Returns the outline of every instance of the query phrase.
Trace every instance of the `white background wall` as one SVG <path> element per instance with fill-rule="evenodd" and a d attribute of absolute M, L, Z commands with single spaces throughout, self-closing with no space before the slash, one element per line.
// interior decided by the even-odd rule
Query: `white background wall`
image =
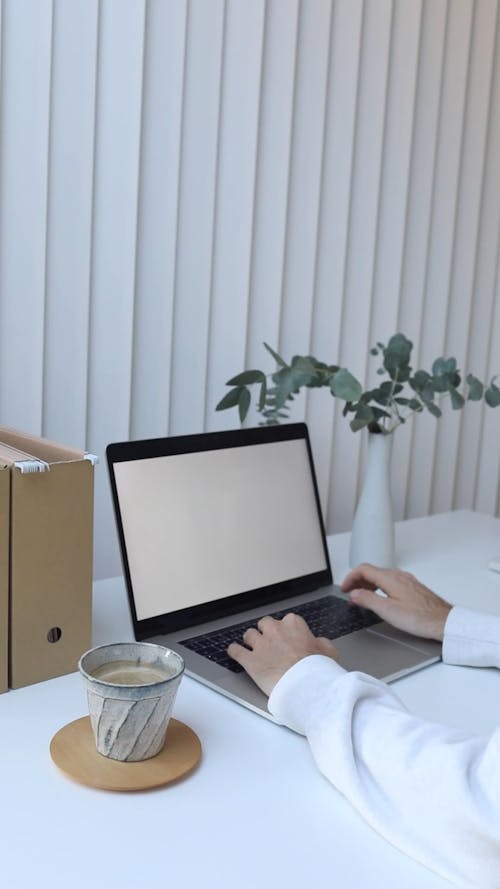
<path fill-rule="evenodd" d="M 499 0 L 115 0 L 0 0 L 0 422 L 91 450 L 102 458 L 96 474 L 96 577 L 118 573 L 119 564 L 103 453 L 108 441 L 210 430 L 238 425 L 236 413 L 215 414 L 227 378 L 246 367 L 274 368 L 261 343 L 265 339 L 285 354 L 304 353 L 345 365 L 368 383 L 375 371 L 368 347 L 401 329 L 415 342 L 415 362 L 427 367 L 439 354 L 456 355 L 459 365 L 483 378 L 500 371 L 499 226 L 500 96 Z M 424 415 L 398 431 L 393 454 L 393 492 L 397 518 L 467 506 L 500 515 L 500 412 L 473 405 L 438 422 Z M 364 439 L 352 433 L 327 392 L 314 392 L 294 406 L 292 419 L 306 418 L 310 426 L 328 529 L 349 528 L 363 473 Z"/>

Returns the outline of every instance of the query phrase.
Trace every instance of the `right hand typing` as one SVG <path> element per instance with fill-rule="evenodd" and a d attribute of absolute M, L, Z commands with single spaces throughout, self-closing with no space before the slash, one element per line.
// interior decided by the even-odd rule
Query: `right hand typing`
<path fill-rule="evenodd" d="M 350 592 L 350 599 L 355 604 L 371 610 L 381 618 L 401 630 L 422 637 L 442 641 L 445 623 L 452 606 L 418 581 L 412 574 L 396 569 L 382 569 L 366 563 L 358 566 L 347 575 L 341 585 L 343 592 Z M 385 596 L 375 593 L 378 588 Z"/>

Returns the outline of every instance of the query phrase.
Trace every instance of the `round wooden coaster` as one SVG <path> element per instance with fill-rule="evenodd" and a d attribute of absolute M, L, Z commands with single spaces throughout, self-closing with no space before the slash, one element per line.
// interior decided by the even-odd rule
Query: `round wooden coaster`
<path fill-rule="evenodd" d="M 201 744 L 195 732 L 182 722 L 171 719 L 168 726 L 165 746 L 162 751 L 153 758 L 139 762 L 119 762 L 97 753 L 89 715 L 72 722 L 60 729 L 52 739 L 50 746 L 50 753 L 54 762 L 65 774 L 81 783 L 95 788 L 118 791 L 133 791 L 157 788 L 179 779 L 191 771 L 197 764 L 201 755 Z"/>

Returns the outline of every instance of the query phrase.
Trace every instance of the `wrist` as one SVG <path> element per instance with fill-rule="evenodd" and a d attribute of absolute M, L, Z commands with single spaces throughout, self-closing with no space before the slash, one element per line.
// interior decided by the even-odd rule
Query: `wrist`
<path fill-rule="evenodd" d="M 435 631 L 433 637 L 438 641 L 442 642 L 444 638 L 446 623 L 453 606 L 451 604 L 443 602 L 443 606 L 439 618 L 436 623 L 435 627 Z"/>

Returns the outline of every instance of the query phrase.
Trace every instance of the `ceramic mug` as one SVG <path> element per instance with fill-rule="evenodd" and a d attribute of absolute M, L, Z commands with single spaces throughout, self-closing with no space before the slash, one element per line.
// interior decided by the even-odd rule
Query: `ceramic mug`
<path fill-rule="evenodd" d="M 164 646 L 143 642 L 126 642 L 99 646 L 84 653 L 77 664 L 86 688 L 89 710 L 97 751 L 106 757 L 125 762 L 142 761 L 153 757 L 162 750 L 175 698 L 184 670 L 184 662 L 181 656 Z"/>

